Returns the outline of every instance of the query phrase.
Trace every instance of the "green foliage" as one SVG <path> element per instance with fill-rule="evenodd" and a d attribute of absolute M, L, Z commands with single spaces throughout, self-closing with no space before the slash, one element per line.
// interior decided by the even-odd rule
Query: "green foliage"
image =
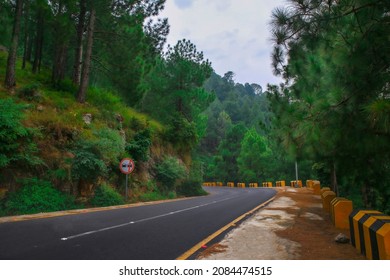
<path fill-rule="evenodd" d="M 78 143 L 77 147 L 73 150 L 74 156 L 72 160 L 71 172 L 73 179 L 79 180 L 96 181 L 98 177 L 107 175 L 107 168 L 105 163 L 100 157 L 100 152 L 94 144 L 93 142 L 83 141 Z"/>
<path fill-rule="evenodd" d="M 269 149 L 265 138 L 258 134 L 256 130 L 253 128 L 246 132 L 244 137 L 241 143 L 241 147 L 240 154 L 237 160 L 240 176 L 244 181 L 258 182 L 259 181 L 265 181 L 267 175 L 269 175 L 268 167 L 272 159 L 270 149 Z"/>
<path fill-rule="evenodd" d="M 194 122 L 198 120 L 202 122 L 202 119 L 198 117 L 208 106 L 214 99 L 214 94 L 207 92 L 202 86 L 205 80 L 210 76 L 212 71 L 211 64 L 208 60 L 204 59 L 202 52 L 198 52 L 194 44 L 187 40 L 181 40 L 173 47 L 169 47 L 163 58 L 158 59 L 147 80 L 149 88 L 143 100 L 142 109 L 163 122 L 169 124 L 173 121 L 180 122 L 172 126 L 184 127 L 185 132 L 183 133 L 188 134 L 187 126 L 196 126 Z M 197 139 L 191 135 L 191 140 L 193 141 Z M 185 139 L 189 136 L 183 135 Z M 194 129 L 195 136 L 197 131 Z"/>
<path fill-rule="evenodd" d="M 190 122 L 186 119 L 177 115 L 172 118 L 171 122 L 168 126 L 166 133 L 166 137 L 168 141 L 174 144 L 179 147 L 190 148 L 194 147 L 198 140 L 197 130 L 195 122 Z"/>
<path fill-rule="evenodd" d="M 34 83 L 27 85 L 18 89 L 18 93 L 20 97 L 26 99 L 30 101 L 40 101 L 41 97 L 39 90 L 41 86 L 39 83 Z"/>
<path fill-rule="evenodd" d="M 176 185 L 176 181 L 185 177 L 187 172 L 185 167 L 177 158 L 170 156 L 166 156 L 162 162 L 157 165 L 155 169 L 156 173 L 156 179 L 160 184 L 162 193 L 167 193 L 171 191 L 175 190 Z"/>
<path fill-rule="evenodd" d="M 186 179 L 178 186 L 177 191 L 178 194 L 181 195 L 189 197 L 190 196 L 197 196 L 206 195 L 207 193 L 202 188 L 202 181 L 198 179 L 193 179 L 189 178 L 191 179 Z"/>
<path fill-rule="evenodd" d="M 117 131 L 107 128 L 100 128 L 102 129 L 93 130 L 91 135 L 85 135 L 77 141 L 75 148 L 73 149 L 74 157 L 72 161 L 72 166 L 71 170 L 73 179 L 80 179 L 93 182 L 98 178 L 107 176 L 108 168 L 111 165 L 117 165 L 125 150 L 125 146 L 124 141 Z"/>
<path fill-rule="evenodd" d="M 23 186 L 15 192 L 9 193 L 4 205 L 4 209 L 9 215 L 20 214 L 31 214 L 35 213 L 56 211 L 75 208 L 74 201 L 72 197 L 65 195 L 53 187 L 50 182 L 34 178 L 32 179 L 27 179 L 23 181 Z"/>
<path fill-rule="evenodd" d="M 121 106 L 122 102 L 121 98 L 115 94 L 111 91 L 108 90 L 95 87 L 91 87 L 88 92 L 88 99 L 90 103 L 100 108 L 101 108 L 113 111 L 118 110 L 119 106 Z"/>
<path fill-rule="evenodd" d="M 151 134 L 150 129 L 145 129 L 136 133 L 132 140 L 126 146 L 126 151 L 131 155 L 134 160 L 146 162 L 149 158 L 149 149 L 152 143 L 151 140 Z"/>
<path fill-rule="evenodd" d="M 308 158 L 323 166 L 322 170 L 327 172 L 334 186 L 336 181 L 340 182 L 340 194 L 352 192 L 355 197 L 360 196 L 360 201 L 364 207 L 371 208 L 379 205 L 378 201 L 388 201 L 390 155 L 389 126 L 389 70 L 390 60 L 388 39 L 390 34 L 387 24 L 389 17 L 389 5 L 383 1 L 370 2 L 364 1 L 341 1 L 318 4 L 315 0 L 302 2 L 292 0 L 288 9 L 275 9 L 272 18 L 272 32 L 275 45 L 273 56 L 274 71 L 285 78 L 289 86 L 269 86 L 269 96 L 275 116 L 275 137 L 281 139 L 282 147 L 289 151 L 290 155 L 299 159 Z M 300 17 L 305 12 L 305 18 Z"/>
<path fill-rule="evenodd" d="M 116 164 L 120 158 L 124 154 L 125 148 L 125 144 L 124 140 L 121 136 L 117 130 L 110 129 L 106 127 L 93 131 L 93 137 L 90 141 L 92 146 L 94 146 L 99 153 L 102 160 L 108 164 Z"/>
<path fill-rule="evenodd" d="M 12 163 L 16 162 L 24 166 L 32 166 L 42 164 L 42 161 L 36 156 L 37 148 L 33 141 L 34 131 L 31 129 L 25 127 L 22 123 L 24 105 L 17 104 L 11 99 L 0 99 L 0 169 L 8 166 Z"/>
<path fill-rule="evenodd" d="M 99 186 L 95 189 L 95 190 L 93 198 L 90 201 L 91 205 L 97 207 L 102 207 L 116 205 L 124 204 L 124 200 L 122 196 L 114 189 L 107 185 L 103 184 Z"/>
<path fill-rule="evenodd" d="M 177 188 L 177 191 L 178 195 L 189 196 L 195 196 L 206 195 L 207 193 L 203 190 L 202 186 L 203 180 L 203 173 L 202 162 L 197 160 L 193 160 L 190 170 L 189 175 L 181 182 Z"/>
<path fill-rule="evenodd" d="M 247 129 L 244 124 L 240 123 L 229 128 L 224 139 L 220 144 L 218 148 L 218 153 L 215 157 L 215 169 L 214 178 L 217 178 L 222 181 L 239 181 L 240 179 L 238 172 L 237 159 L 239 156 L 241 147 L 241 143 Z"/>
<path fill-rule="evenodd" d="M 161 194 L 157 191 L 153 191 L 153 192 L 144 193 L 140 195 L 139 200 L 144 202 L 153 201 L 165 200 L 166 198 L 167 197 Z"/>

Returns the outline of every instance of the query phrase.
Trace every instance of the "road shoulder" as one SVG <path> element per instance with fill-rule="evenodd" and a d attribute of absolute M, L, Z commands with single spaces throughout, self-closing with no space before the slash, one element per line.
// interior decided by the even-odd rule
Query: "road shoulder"
<path fill-rule="evenodd" d="M 323 211 L 320 197 L 309 190 L 305 188 L 298 189 L 286 187 L 287 188 L 279 188 L 275 200 L 257 212 L 234 229 L 228 233 L 222 241 L 209 247 L 198 255 L 198 259 L 211 260 L 257 260 L 261 259 L 274 260 L 358 260 L 365 259 L 349 244 L 338 244 L 333 239 L 340 233 L 350 236 L 348 231 L 334 228 L 327 213 Z"/>

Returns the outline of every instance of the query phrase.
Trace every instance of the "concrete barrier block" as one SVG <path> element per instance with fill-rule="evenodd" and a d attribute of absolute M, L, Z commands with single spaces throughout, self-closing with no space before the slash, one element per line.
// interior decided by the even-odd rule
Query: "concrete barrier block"
<path fill-rule="evenodd" d="M 388 220 L 379 220 L 374 223 L 370 229 L 371 230 L 376 233 L 376 241 L 378 253 L 376 253 L 376 247 L 373 247 L 373 259 L 377 259 L 377 257 L 381 260 L 390 260 L 390 221 Z M 375 245 L 375 240 L 373 242 Z"/>
<path fill-rule="evenodd" d="M 300 188 L 302 188 L 303 187 L 302 182 L 303 181 L 299 180 L 297 181 L 291 181 L 290 184 L 291 187 Z"/>
<path fill-rule="evenodd" d="M 346 200 L 346 198 L 340 197 L 335 197 L 330 203 L 330 215 L 332 223 L 335 224 L 334 205 L 334 204 L 341 200 Z"/>
<path fill-rule="evenodd" d="M 350 232 L 351 241 L 352 245 L 356 248 L 357 251 L 361 252 L 365 252 L 364 236 L 363 231 L 363 224 L 370 216 L 374 216 L 382 213 L 376 210 L 353 210 L 349 216 Z"/>
<path fill-rule="evenodd" d="M 322 200 L 323 208 L 326 212 L 330 212 L 330 204 L 332 200 L 336 197 L 336 194 L 332 191 L 325 191 L 322 195 Z"/>
<path fill-rule="evenodd" d="M 336 200 L 332 206 L 333 210 L 333 218 L 334 224 L 336 228 L 345 229 L 349 229 L 349 216 L 350 214 L 353 210 L 353 203 L 351 200 L 345 199 L 338 199 L 340 200 Z"/>
<path fill-rule="evenodd" d="M 376 232 L 373 226 L 376 221 L 381 220 L 389 220 L 390 222 L 390 216 L 388 216 L 384 214 L 377 214 L 379 215 L 374 215 L 369 217 L 363 224 L 363 236 L 365 247 L 365 254 L 366 258 L 371 260 L 374 259 L 379 259 L 379 253 L 377 241 Z M 374 254 L 372 253 L 375 252 Z"/>
<path fill-rule="evenodd" d="M 320 194 L 321 192 L 321 188 L 320 181 L 313 181 L 313 185 L 312 188 L 315 194 Z"/>
<path fill-rule="evenodd" d="M 312 188 L 313 186 L 314 180 L 306 180 L 306 187 L 308 188 Z"/>
<path fill-rule="evenodd" d="M 322 198 L 322 194 L 326 191 L 330 191 L 332 190 L 328 187 L 325 187 L 320 189 L 320 194 Z"/>
<path fill-rule="evenodd" d="M 276 183 L 276 187 L 285 187 L 286 185 L 285 181 L 281 180 L 283 181 L 277 181 Z"/>

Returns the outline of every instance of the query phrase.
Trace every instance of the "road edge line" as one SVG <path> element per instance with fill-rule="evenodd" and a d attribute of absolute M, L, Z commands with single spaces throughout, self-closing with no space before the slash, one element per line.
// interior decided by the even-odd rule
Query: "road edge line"
<path fill-rule="evenodd" d="M 175 259 L 178 260 L 186 260 L 195 253 L 202 248 L 202 246 L 208 243 L 220 235 L 231 227 L 235 224 L 239 222 L 248 216 L 252 214 L 261 208 L 272 202 L 276 197 L 277 192 L 272 198 L 261 204 L 257 206 L 251 210 L 243 214 L 234 220 L 215 232 L 204 239 L 188 250 L 177 258 Z"/>

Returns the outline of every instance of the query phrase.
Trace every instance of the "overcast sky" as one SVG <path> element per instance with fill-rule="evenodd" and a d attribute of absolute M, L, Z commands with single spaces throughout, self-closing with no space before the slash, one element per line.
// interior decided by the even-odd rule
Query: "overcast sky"
<path fill-rule="evenodd" d="M 168 17 L 170 26 L 170 33 L 167 40 L 170 45 L 175 45 L 177 41 L 184 38 L 188 39 L 196 45 L 198 51 L 203 51 L 206 58 L 210 60 L 216 73 L 222 76 L 228 71 L 233 71 L 235 75 L 235 81 L 241 83 L 256 83 L 261 85 L 265 91 L 267 83 L 278 83 L 282 80 L 272 75 L 271 60 L 272 44 L 270 40 L 270 30 L 269 23 L 272 10 L 276 7 L 282 6 L 285 2 L 284 0 L 167 0 L 164 10 L 159 17 Z"/>

